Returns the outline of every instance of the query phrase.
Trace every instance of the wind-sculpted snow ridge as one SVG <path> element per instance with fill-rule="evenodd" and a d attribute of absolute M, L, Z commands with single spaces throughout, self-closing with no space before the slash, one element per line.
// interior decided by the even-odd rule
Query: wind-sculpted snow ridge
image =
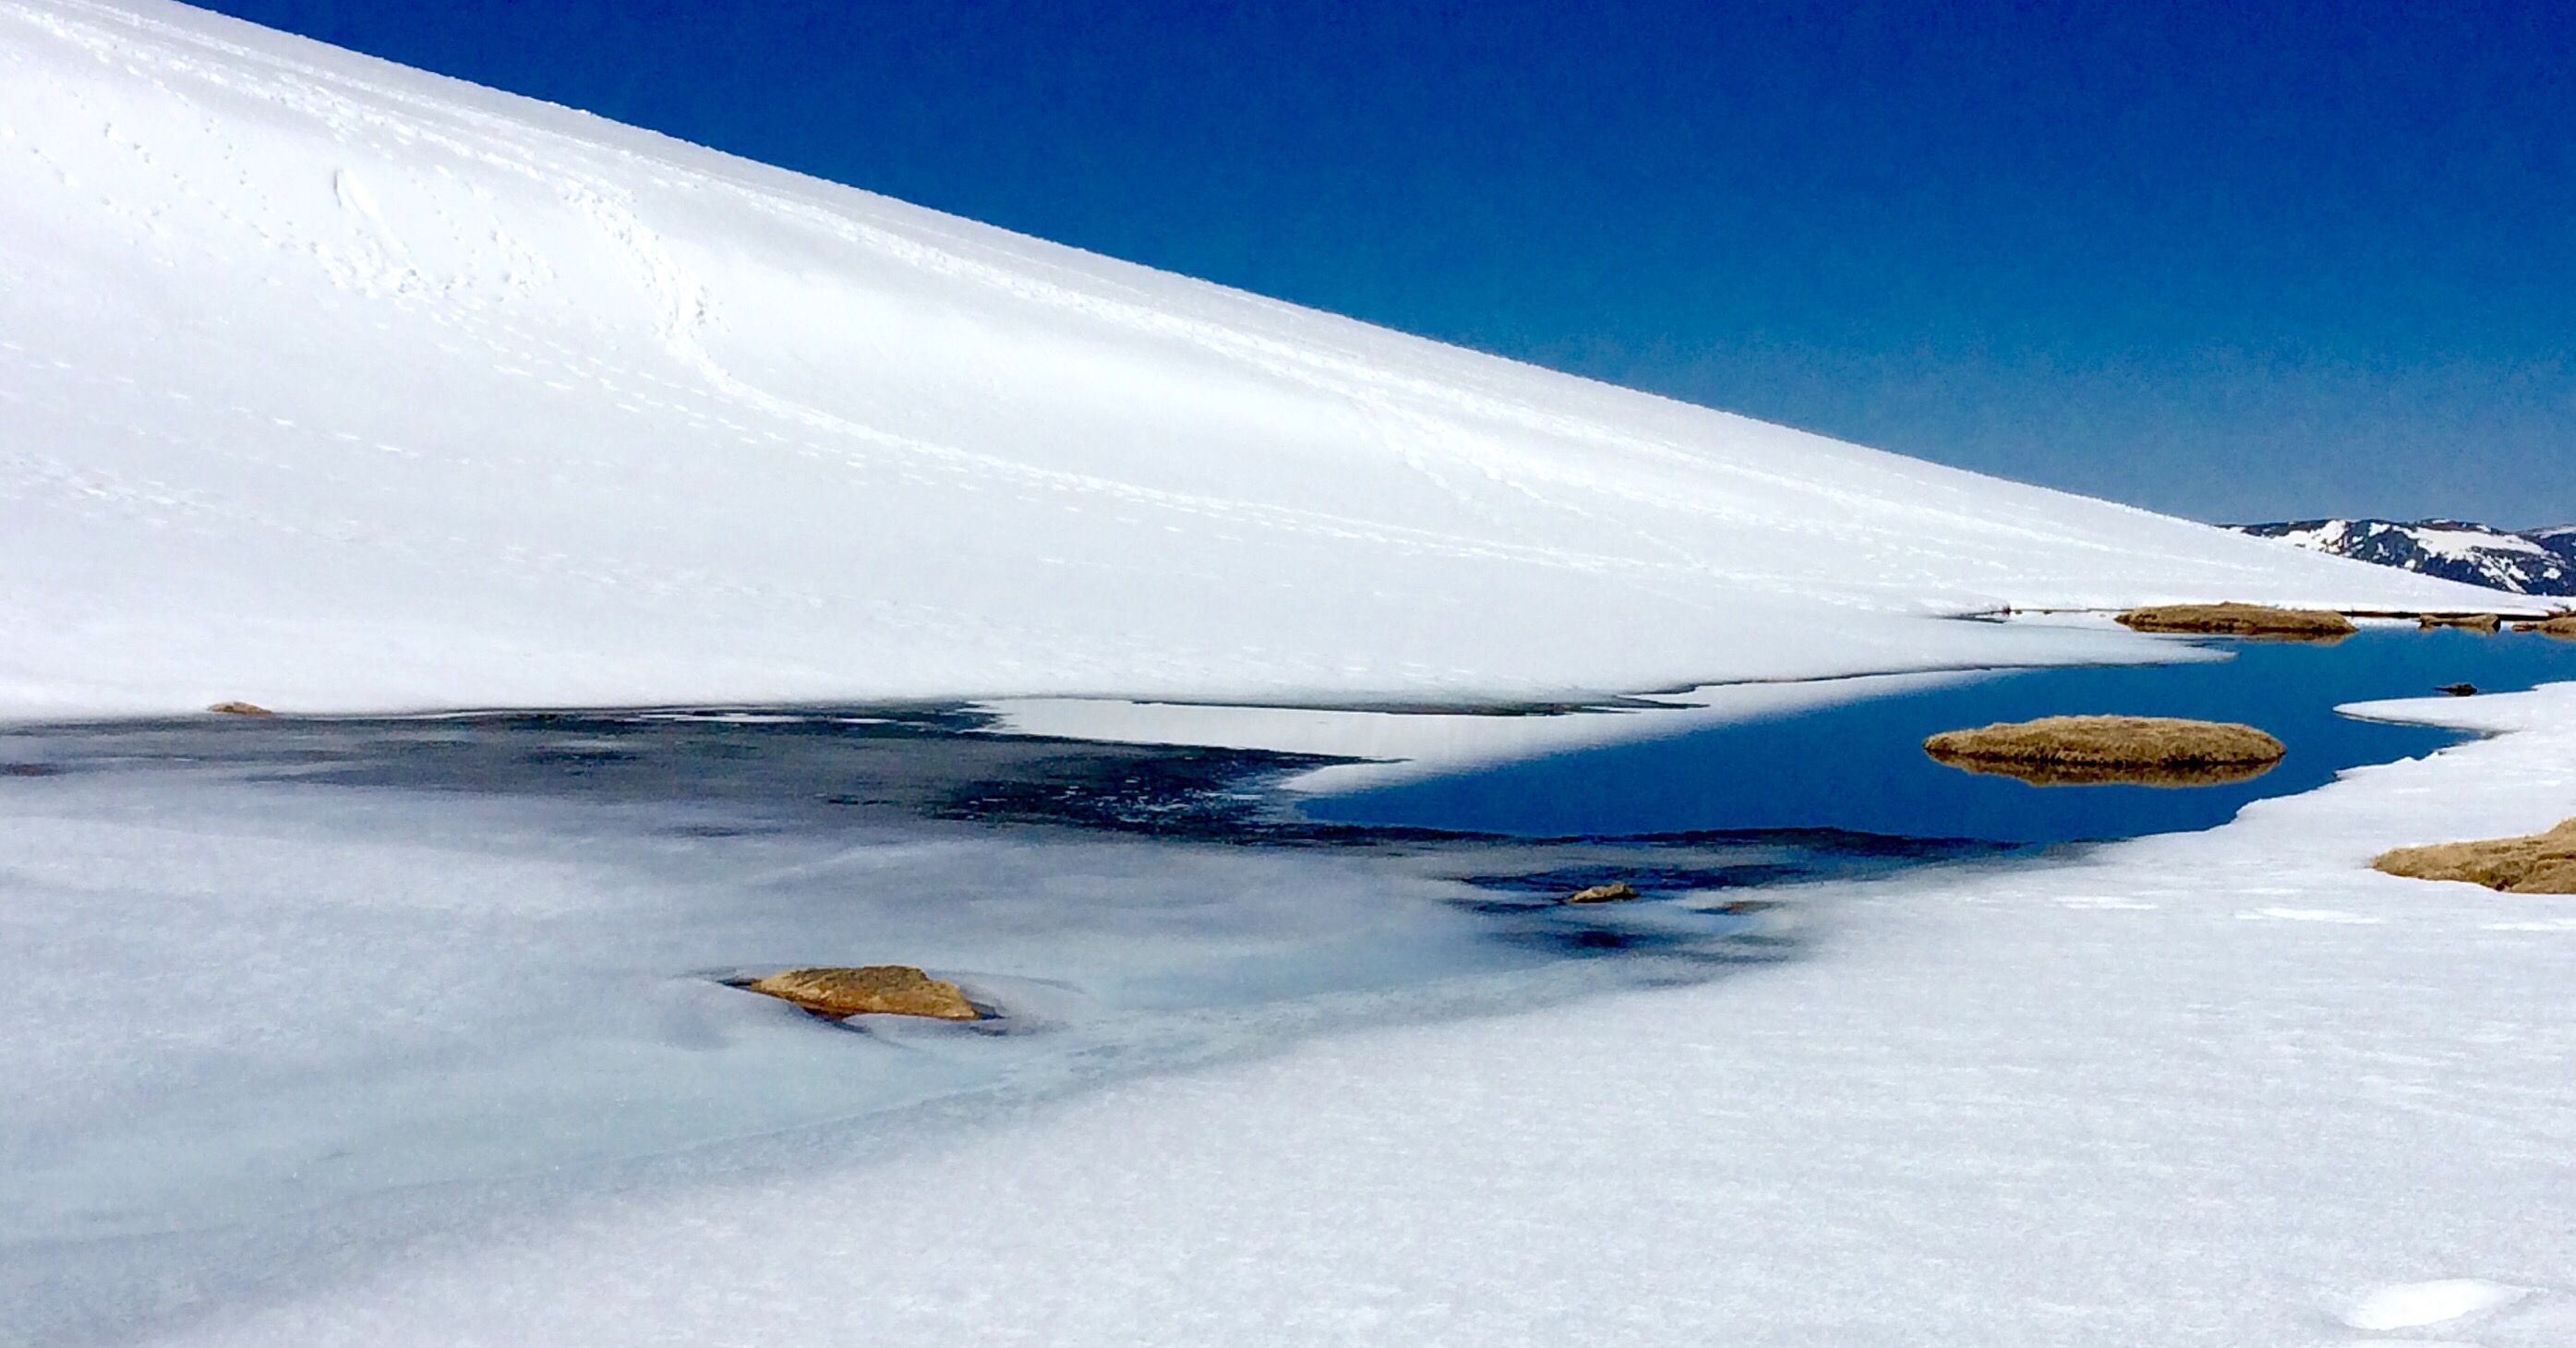
<path fill-rule="evenodd" d="M 2478 592 L 2270 546 L 2148 513 L 1981 477 L 1459 350 L 1056 246 L 172 5 L 0 2 L 0 408 L 0 710 L 28 713 L 184 708 L 232 697 L 290 709 L 1005 694 L 1505 697 L 2141 650 L 2119 634 L 2025 636 L 1931 619 L 2008 604 L 2074 607 L 2224 598 L 2383 608 L 2483 606 Z"/>

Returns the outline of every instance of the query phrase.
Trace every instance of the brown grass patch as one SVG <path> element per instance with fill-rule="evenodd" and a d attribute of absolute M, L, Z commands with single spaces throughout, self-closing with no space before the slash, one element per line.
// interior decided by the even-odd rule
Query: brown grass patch
<path fill-rule="evenodd" d="M 2576 614 L 2560 614 L 2541 621 L 2515 623 L 2514 628 L 2517 632 L 2535 632 L 2558 639 L 2576 640 Z"/>
<path fill-rule="evenodd" d="M 783 971 L 744 985 L 748 990 L 789 1001 L 817 1015 L 833 1019 L 865 1014 L 895 1014 L 951 1020 L 979 1020 L 980 1014 L 955 983 L 929 977 L 923 970 L 908 966 L 806 967 Z"/>
<path fill-rule="evenodd" d="M 2340 613 L 2228 602 L 2215 604 L 2171 605 L 2134 609 L 2117 615 L 2116 622 L 2141 632 L 2217 634 L 2312 640 L 2333 639 L 2351 635 L 2359 630 L 2351 620 Z"/>
<path fill-rule="evenodd" d="M 2502 629 L 2503 621 L 2500 615 L 2491 613 L 2468 615 L 2440 615 L 2427 613 L 2418 616 L 2419 631 L 2445 627 L 2459 628 L 2492 634 Z"/>
<path fill-rule="evenodd" d="M 2376 870 L 2401 877 L 2467 882 L 2510 893 L 2576 894 L 2576 819 L 2568 819 L 2545 833 L 2516 837 L 2399 848 L 2381 854 L 2371 863 Z"/>
<path fill-rule="evenodd" d="M 1967 771 L 2009 775 L 2037 785 L 2136 784 L 2166 786 L 2197 786 L 2245 780 L 2265 773 L 2286 754 L 2278 739 L 2249 725 L 2170 718 L 2094 715 L 2053 717 L 1938 733 L 1924 740 L 1923 750 L 1938 762 Z"/>

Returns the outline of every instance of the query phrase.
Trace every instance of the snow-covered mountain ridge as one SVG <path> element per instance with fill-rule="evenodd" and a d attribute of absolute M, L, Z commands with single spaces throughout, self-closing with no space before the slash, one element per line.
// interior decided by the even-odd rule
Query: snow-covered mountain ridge
<path fill-rule="evenodd" d="M 2326 519 L 2229 526 L 2246 534 L 2283 540 L 2310 550 L 2523 595 L 2576 596 L 2576 525 L 2523 531 L 2508 531 L 2481 524 L 2444 519 L 2429 519 L 2406 522 L 2382 519 Z"/>
<path fill-rule="evenodd" d="M 1085 693 L 1253 697 L 1498 697 L 2098 654 L 2124 641 L 1932 621 L 1955 611 L 2234 598 L 2381 608 L 2482 608 L 2492 596 L 2112 505 L 1974 475 L 1500 360 L 1085 254 L 171 4 L 0 0 L 0 631 L 0 712 L 174 710 L 232 697 L 299 709 Z"/>

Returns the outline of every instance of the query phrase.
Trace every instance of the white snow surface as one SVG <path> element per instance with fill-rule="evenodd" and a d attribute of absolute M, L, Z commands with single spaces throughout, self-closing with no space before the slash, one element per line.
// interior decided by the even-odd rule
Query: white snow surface
<path fill-rule="evenodd" d="M 2530 539 L 2487 529 L 2467 529 L 2418 528 L 2412 531 L 2417 544 L 2435 555 L 2460 560 L 2480 561 L 2489 554 L 2502 553 L 2547 557 L 2556 555 Z"/>
<path fill-rule="evenodd" d="M 0 0 L 0 628 L 0 715 L 176 710 L 236 698 L 297 710 L 1061 694 L 1492 698 L 2090 656 L 2066 639 L 1931 621 L 1952 611 L 2232 598 L 2398 609 L 2494 607 L 2493 594 L 2283 548 L 2145 512 L 1983 477 L 1484 356 L 1078 252 L 170 4 Z"/>
<path fill-rule="evenodd" d="M 2446 526 L 2430 522 L 2399 524 L 2371 521 L 2365 529 L 2358 521 L 2330 519 L 2308 528 L 2268 536 L 2310 550 L 2333 552 L 2343 547 L 2359 528 L 2364 538 L 2398 530 L 2429 554 L 2456 561 L 2482 561 L 2496 553 L 2546 557 L 2556 556 L 2531 538 L 2481 526 Z M 2548 531 L 2539 531 L 2534 537 L 2551 537 Z"/>
<path fill-rule="evenodd" d="M 1349 759 L 1298 774 L 1282 785 L 1290 791 L 1321 794 L 1357 790 L 1514 760 L 1641 739 L 1669 737 L 1721 723 L 1779 716 L 1831 703 L 1922 690 L 1976 676 L 1965 673 L 1921 672 L 1822 680 L 1727 684 L 1544 715 L 1499 715 L 1462 711 L 1273 707 L 1095 698 L 1003 699 L 977 705 L 994 716 L 997 731 L 1108 742 L 1248 748 Z M 2199 654 L 2177 645 L 2177 660 Z"/>
<path fill-rule="evenodd" d="M 2393 1285 L 2372 1291 L 2344 1315 L 2345 1323 L 2353 1328 L 2378 1331 L 2415 1329 L 2461 1319 L 2517 1301 L 2527 1290 L 2477 1279 L 2461 1278 Z"/>
<path fill-rule="evenodd" d="M 168 1344 L 442 1345 L 828 1342 L 1097 1344 L 2176 1345 L 2360 1345 L 2421 1328 L 2495 1348 L 2576 1340 L 2576 1077 L 2576 899 L 2393 879 L 2365 868 L 2385 845 L 2531 831 L 2576 804 L 2576 685 L 2522 694 L 2373 705 L 2368 713 L 2511 732 L 2253 806 L 2219 830 L 2111 845 L 2039 865 L 1973 865 L 1804 896 L 1818 934 L 1812 956 L 1681 987 L 1609 995 L 1500 1017 L 1343 1033 L 1274 1056 L 1118 1084 L 863 1158 L 815 1144 L 776 1174 L 703 1163 L 698 1183 L 592 1191 L 321 1280 L 282 1278 L 262 1301 L 167 1331 Z"/>

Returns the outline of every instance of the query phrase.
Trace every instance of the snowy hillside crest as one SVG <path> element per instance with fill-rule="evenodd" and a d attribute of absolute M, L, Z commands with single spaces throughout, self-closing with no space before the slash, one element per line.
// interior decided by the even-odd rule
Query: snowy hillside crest
<path fill-rule="evenodd" d="M 1937 620 L 2012 605 L 2065 608 L 2224 598 L 2375 608 L 2478 606 L 2473 592 L 1522 366 L 1064 248 L 173 5 L 7 0 L 0 15 L 0 532 L 13 541 L 0 576 L 0 712 L 176 711 L 231 697 L 294 710 L 1058 694 L 1488 700 L 2044 657 L 2007 633 Z"/>

